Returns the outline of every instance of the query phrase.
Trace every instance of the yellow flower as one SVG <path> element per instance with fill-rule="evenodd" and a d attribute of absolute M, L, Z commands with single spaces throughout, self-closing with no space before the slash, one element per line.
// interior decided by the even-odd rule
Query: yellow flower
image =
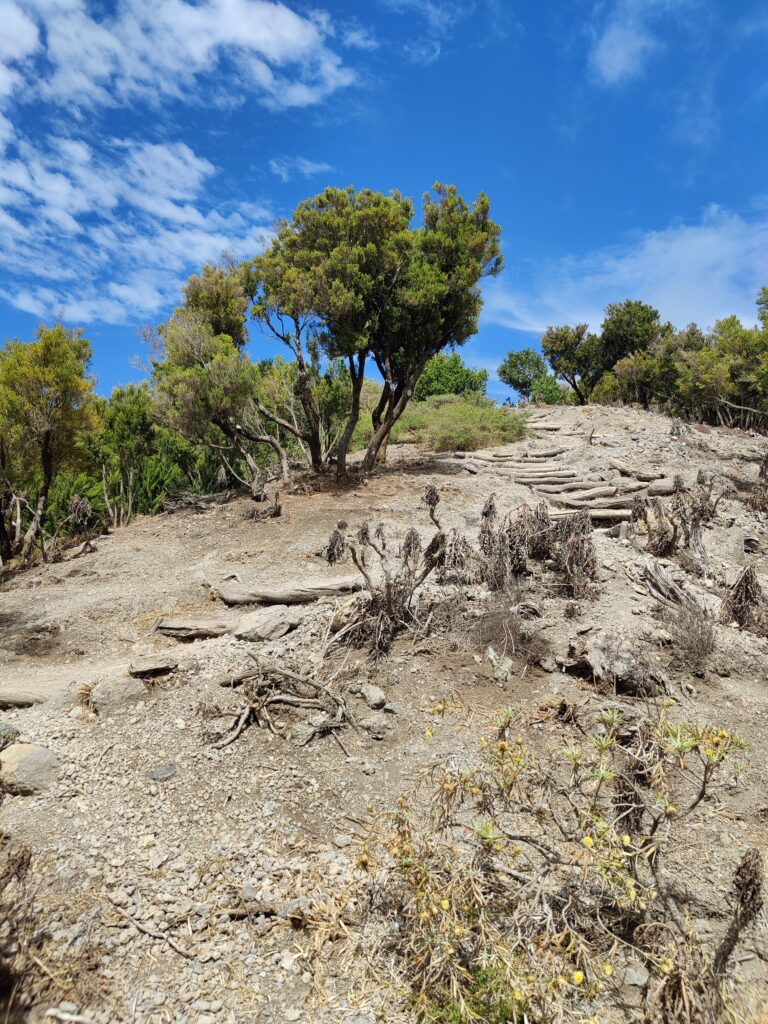
<path fill-rule="evenodd" d="M 447 899 L 443 899 L 440 904 L 440 905 L 444 910 L 448 910 L 450 907 L 450 901 Z"/>
<path fill-rule="evenodd" d="M 571 978 L 573 984 L 577 986 L 581 985 L 584 980 L 584 974 L 581 970 L 577 970 L 572 973 Z"/>
<path fill-rule="evenodd" d="M 606 977 L 611 977 L 614 972 L 613 966 L 609 963 L 602 964 L 602 971 Z"/>
<path fill-rule="evenodd" d="M 582 841 L 583 846 L 590 849 L 594 846 L 594 842 L 593 838 L 589 836 L 585 836 Z"/>
<path fill-rule="evenodd" d="M 623 834 L 621 838 L 622 844 L 625 846 L 629 846 L 631 843 L 631 837 L 627 834 Z"/>
<path fill-rule="evenodd" d="M 425 736 L 428 740 L 433 738 L 433 732 L 431 728 L 427 728 L 425 732 Z"/>

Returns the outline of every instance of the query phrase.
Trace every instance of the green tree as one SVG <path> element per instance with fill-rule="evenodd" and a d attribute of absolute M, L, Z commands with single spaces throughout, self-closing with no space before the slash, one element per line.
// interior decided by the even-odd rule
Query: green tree
<path fill-rule="evenodd" d="M 498 375 L 501 381 L 514 390 L 524 399 L 530 399 L 534 383 L 540 378 L 547 375 L 547 368 L 545 360 L 540 353 L 530 347 L 521 350 L 509 352 L 498 369 Z"/>
<path fill-rule="evenodd" d="M 411 201 L 394 192 L 389 196 L 367 189 L 329 189 L 298 204 L 290 222 L 283 224 L 263 260 L 253 262 L 259 285 L 255 314 L 262 323 L 278 324 L 280 338 L 298 358 L 297 325 L 305 324 L 301 334 L 317 341 L 330 359 L 341 358 L 348 368 L 350 384 L 349 414 L 337 446 L 337 474 L 345 477 L 347 451 L 360 415 L 360 401 L 368 356 L 384 328 L 387 314 L 407 262 L 410 238 L 408 228 L 413 210 Z M 314 434 L 312 402 L 306 402 L 307 421 Z"/>
<path fill-rule="evenodd" d="M 267 431 L 258 408 L 259 370 L 226 334 L 215 335 L 207 320 L 197 312 L 180 307 L 160 330 L 164 345 L 164 358 L 153 363 L 153 378 L 156 391 L 158 415 L 164 424 L 178 431 L 189 440 L 221 452 L 226 463 L 226 452 L 233 453 L 245 462 L 248 472 L 247 483 L 254 496 L 261 496 L 262 475 L 254 446 L 270 445 L 278 457 L 284 482 L 289 478 L 287 454 L 276 436 Z"/>
<path fill-rule="evenodd" d="M 541 340 L 542 350 L 556 376 L 566 381 L 572 388 L 580 404 L 586 404 L 592 389 L 606 369 L 600 354 L 600 340 L 597 335 L 590 332 L 586 323 L 573 326 L 548 327 Z"/>
<path fill-rule="evenodd" d="M 482 278 L 499 274 L 503 265 L 499 242 L 500 228 L 490 217 L 490 202 L 482 192 L 471 205 L 460 196 L 455 186 L 436 183 L 424 197 L 423 226 L 413 230 L 400 247 L 399 271 L 371 339 L 371 348 L 376 364 L 384 379 L 382 397 L 373 415 L 374 431 L 362 463 L 363 471 L 371 471 L 394 425 L 406 407 L 427 362 L 446 348 L 460 345 L 477 332 L 482 300 L 479 284 Z"/>
<path fill-rule="evenodd" d="M 484 370 L 476 370 L 466 366 L 459 353 L 440 353 L 427 362 L 414 390 L 414 399 L 421 401 L 435 395 L 476 393 L 484 395 L 488 381 L 488 372 Z"/>
<path fill-rule="evenodd" d="M 19 550 L 23 561 L 28 558 L 40 529 L 51 485 L 60 466 L 75 453 L 76 444 L 93 420 L 93 381 L 88 372 L 92 347 L 79 330 L 69 330 L 60 323 L 52 327 L 40 326 L 34 342 L 8 341 L 0 354 L 0 420 L 4 434 L 17 448 L 15 458 L 22 484 L 34 484 L 38 496 Z"/>
<path fill-rule="evenodd" d="M 247 264 L 240 267 L 231 260 L 224 266 L 205 264 L 200 274 L 191 275 L 183 289 L 186 308 L 200 313 L 210 325 L 214 335 L 227 335 L 238 348 L 242 349 L 248 340 L 246 317 L 253 285 Z"/>
<path fill-rule="evenodd" d="M 105 507 L 114 527 L 125 525 L 133 518 L 136 487 L 136 476 L 142 461 L 152 450 L 155 431 L 152 394 L 147 383 L 116 387 L 108 400 L 98 401 L 99 425 L 91 445 L 100 466 Z"/>
<path fill-rule="evenodd" d="M 619 360 L 638 352 L 644 352 L 650 350 L 665 337 L 672 335 L 674 328 L 670 323 L 662 324 L 659 311 L 647 304 L 637 300 L 628 299 L 620 303 L 609 304 L 606 308 L 600 336 L 600 342 L 597 355 L 601 373 L 612 369 Z"/>

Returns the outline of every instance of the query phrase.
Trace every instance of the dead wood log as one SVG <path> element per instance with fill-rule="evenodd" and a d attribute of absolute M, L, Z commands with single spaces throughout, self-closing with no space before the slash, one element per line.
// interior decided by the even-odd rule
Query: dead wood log
<path fill-rule="evenodd" d="M 555 495 L 563 493 L 582 490 L 597 482 L 592 479 L 582 477 L 574 480 L 565 481 L 559 484 L 545 485 L 540 485 L 537 489 L 544 494 L 549 495 Z"/>
<path fill-rule="evenodd" d="M 673 479 L 669 478 L 662 478 L 648 484 L 648 496 L 668 496 L 675 493 L 675 483 Z"/>
<path fill-rule="evenodd" d="M 0 710 L 21 709 L 28 708 L 44 702 L 44 698 L 38 694 L 27 691 L 5 690 L 0 690 Z"/>
<path fill-rule="evenodd" d="M 590 510 L 595 509 L 626 509 L 631 511 L 635 496 L 620 497 L 610 497 L 596 498 L 592 500 L 578 500 L 572 497 L 555 497 L 551 495 L 547 495 L 547 500 L 565 506 L 569 508 Z"/>
<path fill-rule="evenodd" d="M 562 426 L 558 425 L 536 422 L 529 422 L 529 426 L 534 430 L 539 431 L 560 431 Z"/>
<path fill-rule="evenodd" d="M 648 483 L 643 481 L 632 481 L 622 478 L 616 482 L 620 493 L 631 493 L 646 490 Z"/>
<path fill-rule="evenodd" d="M 262 590 L 237 582 L 224 581 L 219 584 L 203 583 L 210 588 L 211 599 L 219 598 L 226 605 L 263 604 L 274 604 L 291 605 L 309 603 L 324 597 L 333 597 L 362 590 L 363 582 L 358 575 L 324 581 L 309 581 L 297 582 L 281 590 Z"/>
<path fill-rule="evenodd" d="M 454 458 L 442 458 L 437 460 L 440 465 L 453 467 L 458 469 L 462 469 L 471 474 L 475 475 L 479 472 L 479 468 L 470 462 Z"/>
<path fill-rule="evenodd" d="M 609 458 L 608 465 L 617 470 L 623 475 L 629 477 L 633 477 L 638 480 L 647 482 L 657 480 L 664 476 L 664 471 L 660 472 L 648 469 L 634 467 L 616 458 Z"/>
<path fill-rule="evenodd" d="M 648 559 L 642 566 L 640 578 L 650 595 L 661 603 L 678 605 L 695 608 L 714 618 L 718 617 L 722 604 L 721 599 L 713 594 L 684 589 L 677 584 L 666 570 L 657 561 Z"/>
<path fill-rule="evenodd" d="M 609 498 L 614 497 L 617 493 L 617 487 L 605 486 L 597 486 L 592 488 L 570 494 L 569 499 L 574 501 L 585 500 L 583 501 L 599 498 Z"/>
<path fill-rule="evenodd" d="M 632 519 L 632 514 L 631 510 L 619 509 L 602 508 L 588 508 L 589 513 L 591 518 L 596 521 L 607 520 L 621 520 L 628 521 Z M 559 510 L 550 510 L 549 514 L 550 518 L 559 519 L 566 518 L 577 513 L 568 509 L 561 509 Z"/>
<path fill-rule="evenodd" d="M 181 640 L 203 639 L 217 637 L 224 635 L 230 631 L 230 625 L 220 619 L 200 618 L 176 618 L 164 617 L 157 620 L 153 628 L 153 632 L 158 632 L 166 636 Z"/>

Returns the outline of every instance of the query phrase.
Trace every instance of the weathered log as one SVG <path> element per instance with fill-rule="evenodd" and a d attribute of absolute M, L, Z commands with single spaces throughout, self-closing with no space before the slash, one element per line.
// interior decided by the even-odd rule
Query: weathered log
<path fill-rule="evenodd" d="M 675 484 L 673 479 L 667 478 L 662 478 L 648 484 L 648 492 L 649 496 L 665 496 L 672 495 L 675 491 Z"/>
<path fill-rule="evenodd" d="M 565 481 L 559 484 L 542 485 L 536 489 L 547 495 L 557 495 L 562 493 L 582 490 L 591 484 L 595 484 L 598 480 L 583 477 L 572 480 Z"/>
<path fill-rule="evenodd" d="M 210 589 L 212 598 L 218 598 L 227 605 L 261 604 L 280 605 L 289 605 L 309 603 L 324 597 L 332 597 L 354 592 L 362 589 L 363 583 L 361 576 L 350 576 L 326 581 L 306 581 L 294 583 L 281 590 L 262 590 L 234 581 L 225 581 L 219 584 L 206 584 Z"/>
<path fill-rule="evenodd" d="M 607 461 L 611 467 L 618 470 L 622 475 L 634 478 L 641 481 L 652 481 L 657 480 L 664 476 L 664 473 L 649 469 L 645 469 L 632 466 L 616 458 L 612 458 Z"/>
<path fill-rule="evenodd" d="M 557 498 L 549 495 L 548 500 L 558 504 L 567 506 L 568 508 L 593 510 L 591 509 L 624 509 L 631 510 L 634 502 L 634 496 L 620 496 L 613 498 L 610 497 L 598 498 L 591 500 L 578 500 L 574 498 L 566 497 Z"/>
<path fill-rule="evenodd" d="M 480 470 L 470 462 L 452 458 L 449 459 L 442 459 L 436 460 L 442 465 L 464 470 L 472 475 L 476 475 Z"/>
<path fill-rule="evenodd" d="M 617 487 L 605 486 L 597 486 L 592 488 L 571 494 L 570 499 L 575 501 L 582 500 L 589 500 L 597 498 L 610 498 L 615 496 L 618 490 Z"/>
<path fill-rule="evenodd" d="M 27 708 L 44 702 L 44 698 L 38 694 L 27 691 L 5 690 L 0 690 L 0 709 L 3 710 Z"/>
<path fill-rule="evenodd" d="M 617 481 L 618 488 L 621 493 L 631 493 L 646 490 L 648 483 L 643 481 L 633 481 L 622 479 Z"/>
<path fill-rule="evenodd" d="M 590 517 L 595 521 L 604 520 L 630 520 L 632 516 L 631 510 L 600 508 L 589 508 Z M 576 514 L 567 508 L 560 510 L 550 510 L 549 514 L 551 518 L 564 518 Z"/>
<path fill-rule="evenodd" d="M 174 618 L 164 617 L 157 620 L 154 627 L 154 631 L 181 640 L 202 639 L 222 636 L 230 631 L 230 625 L 220 619 L 198 618 L 194 617 L 188 618 Z"/>

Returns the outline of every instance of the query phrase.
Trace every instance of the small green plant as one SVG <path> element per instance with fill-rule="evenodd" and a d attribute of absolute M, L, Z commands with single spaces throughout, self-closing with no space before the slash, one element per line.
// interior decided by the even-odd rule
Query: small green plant
<path fill-rule="evenodd" d="M 591 1019 L 618 995 L 611 978 L 634 958 L 648 965 L 654 991 L 671 1006 L 675 1003 L 668 978 L 682 951 L 699 944 L 671 893 L 665 864 L 672 853 L 676 872 L 685 849 L 685 825 L 720 782 L 726 762 L 731 766 L 744 746 L 738 736 L 723 729 L 670 721 L 664 706 L 636 730 L 626 731 L 619 711 L 605 708 L 593 733 L 537 755 L 513 731 L 515 716 L 507 710 L 498 721 L 496 737 L 485 741 L 483 759 L 472 767 L 437 766 L 431 776 L 429 808 L 419 811 L 406 797 L 367 844 L 365 867 L 372 875 L 377 912 L 398 922 L 392 948 L 421 1020 L 439 1024 L 481 1022 L 540 1024 Z M 687 967 L 690 990 L 717 989 L 740 934 L 755 918 L 762 901 L 762 862 L 756 853 L 747 856 L 728 939 Z M 717 1019 L 691 1016 L 690 1022 Z"/>

